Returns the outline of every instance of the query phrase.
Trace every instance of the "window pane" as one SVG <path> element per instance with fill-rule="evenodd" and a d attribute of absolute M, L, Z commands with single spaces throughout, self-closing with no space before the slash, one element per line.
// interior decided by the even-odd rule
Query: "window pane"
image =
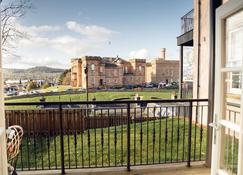
<path fill-rule="evenodd" d="M 223 119 L 231 122 L 238 125 L 240 124 L 240 118 L 241 104 L 240 106 L 241 100 L 241 74 L 237 72 L 228 72 L 223 74 L 224 76 L 224 96 L 225 108 L 224 115 Z"/>
<path fill-rule="evenodd" d="M 230 17 L 226 20 L 226 65 L 224 66 L 229 67 L 238 67 L 242 65 L 243 53 L 243 11 L 240 12 Z"/>
<path fill-rule="evenodd" d="M 226 128 L 223 133 L 222 132 L 224 138 L 223 143 L 223 152 L 222 157 L 221 168 L 225 170 L 230 174 L 233 175 L 237 175 L 238 160 L 239 146 L 239 136 L 236 132 Z"/>

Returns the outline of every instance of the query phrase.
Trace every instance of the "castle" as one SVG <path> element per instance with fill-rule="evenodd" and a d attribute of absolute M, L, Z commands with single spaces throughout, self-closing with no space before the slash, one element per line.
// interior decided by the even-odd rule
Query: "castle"
<path fill-rule="evenodd" d="M 153 59 L 149 62 L 144 59 L 131 59 L 127 60 L 117 57 L 115 58 L 111 57 L 89 56 L 85 56 L 81 58 L 76 58 L 71 60 L 71 86 L 76 87 L 86 88 L 86 79 L 85 68 L 88 67 L 87 71 L 88 75 L 88 88 L 109 87 L 120 87 L 126 85 L 140 85 L 151 82 L 158 83 L 162 81 L 167 82 L 178 81 L 179 77 L 179 60 L 165 60 L 166 49 L 161 49 L 161 53 L 159 58 Z"/>

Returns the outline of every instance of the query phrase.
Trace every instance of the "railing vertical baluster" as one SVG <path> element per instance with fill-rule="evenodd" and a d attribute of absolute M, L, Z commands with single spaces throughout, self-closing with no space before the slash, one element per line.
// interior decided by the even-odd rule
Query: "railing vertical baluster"
<path fill-rule="evenodd" d="M 149 141 L 149 119 L 150 115 L 149 117 L 150 113 L 150 110 L 149 112 L 150 108 L 148 106 L 147 110 L 146 125 L 147 125 L 146 132 L 147 137 L 146 140 L 147 147 L 146 148 L 147 155 L 146 156 L 146 164 L 148 164 L 149 156 L 148 157 L 149 153 L 149 147 L 148 149 Z"/>
<path fill-rule="evenodd" d="M 108 114 L 107 112 L 108 118 L 108 165 L 110 168 L 110 128 L 111 124 L 110 111 L 108 107 Z"/>
<path fill-rule="evenodd" d="M 53 127 L 54 142 L 54 151 L 55 163 L 55 167 L 57 170 L 57 151 L 56 142 L 56 138 L 58 134 L 56 127 L 56 125 L 54 124 Z M 56 111 L 52 110 L 52 114 L 53 120 L 54 122 L 55 124 L 56 122 L 56 118 L 57 114 L 56 116 Z"/>
<path fill-rule="evenodd" d="M 64 154 L 64 143 L 63 128 L 63 120 L 62 111 L 63 113 L 62 109 L 62 105 L 60 103 L 59 107 L 59 111 L 60 125 L 60 142 L 61 158 L 61 173 L 64 174 L 65 174 L 65 169 Z"/>
<path fill-rule="evenodd" d="M 95 166 L 97 167 L 98 166 L 97 163 L 97 130 L 96 132 L 97 124 L 96 111 L 94 108 L 94 114 L 95 124 L 94 133 L 94 137 L 95 141 L 94 139 L 95 143 L 94 142 L 95 149 Z"/>
<path fill-rule="evenodd" d="M 142 148 L 143 144 L 143 127 L 142 129 L 143 125 L 143 122 L 142 124 L 143 120 L 143 117 L 142 108 L 140 108 L 140 165 L 142 165 L 142 152 L 143 148 L 142 150 L 143 146 Z"/>
<path fill-rule="evenodd" d="M 187 159 L 188 157 L 187 166 L 190 167 L 191 165 L 191 142 L 192 128 L 192 101 L 190 101 L 189 104 L 189 121 L 188 136 L 188 155 Z"/>
<path fill-rule="evenodd" d="M 123 160 L 124 162 L 123 157 L 123 130 L 124 120 L 123 113 L 123 109 L 121 109 L 121 121 L 122 119 L 121 128 L 121 164 L 123 167 Z"/>
<path fill-rule="evenodd" d="M 35 130 L 36 126 L 35 126 L 37 122 L 34 120 L 36 119 L 35 115 L 34 110 L 32 110 L 33 124 L 33 134 L 34 148 L 34 152 L 35 166 L 35 170 L 37 170 L 37 162 L 36 147 L 36 128 Z"/>
<path fill-rule="evenodd" d="M 134 160 L 133 164 L 136 165 L 136 121 L 137 123 L 136 119 L 137 115 L 136 117 L 136 110 L 137 106 L 136 108 L 135 106 L 134 111 L 133 117 L 134 115 L 133 119 L 134 125 L 134 139 L 133 137 L 134 141 L 134 144 L 133 142 L 134 146 L 134 153 L 133 151 L 134 155 Z"/>
<path fill-rule="evenodd" d="M 130 171 L 131 170 L 130 165 L 130 124 L 131 120 L 130 115 L 130 103 L 127 103 L 127 171 Z"/>
<path fill-rule="evenodd" d="M 182 151 L 183 149 L 182 154 L 182 160 L 184 163 L 185 153 L 185 134 L 186 128 L 185 130 L 186 124 L 185 126 L 186 118 L 186 113 L 187 109 L 186 111 L 186 106 L 183 106 L 183 138 Z"/>
<path fill-rule="evenodd" d="M 177 156 L 176 155 L 177 158 L 176 159 L 178 163 L 179 157 L 179 146 L 180 142 L 179 144 L 180 136 L 180 106 L 178 106 L 176 110 L 177 112 L 176 111 L 177 115 L 177 120 L 178 118 L 177 123 L 177 152 L 176 150 Z"/>
<path fill-rule="evenodd" d="M 159 163 L 161 163 L 161 134 L 162 130 L 161 126 L 162 126 L 161 122 L 163 122 L 161 120 L 162 116 L 162 112 L 161 107 L 160 105 L 160 109 L 159 122 Z"/>
<path fill-rule="evenodd" d="M 201 119 L 200 117 L 201 121 L 200 132 L 200 149 L 199 156 L 199 160 L 201 160 L 202 147 L 203 135 L 203 107 L 205 106 L 201 106 L 201 115 L 200 113 Z"/>
<path fill-rule="evenodd" d="M 198 120 L 199 110 L 198 105 L 200 104 L 197 104 L 196 109 L 197 112 L 195 117 L 194 132 L 194 162 L 196 160 L 196 156 L 197 142 L 197 126 Z"/>
<path fill-rule="evenodd" d="M 174 113 L 173 115 L 174 111 L 174 107 L 172 105 L 171 110 L 172 111 L 171 118 L 171 155 L 170 159 L 172 159 L 170 161 L 172 164 L 173 160 L 173 143 L 174 139 L 173 141 L 174 130 L 173 132 L 174 128 Z"/>
<path fill-rule="evenodd" d="M 116 109 L 114 109 L 115 119 L 115 123 L 112 124 L 115 125 L 114 138 L 115 153 L 115 168 L 117 165 L 117 156 L 116 158 L 117 154 L 117 130 L 116 126 L 117 124 L 117 120 Z"/>

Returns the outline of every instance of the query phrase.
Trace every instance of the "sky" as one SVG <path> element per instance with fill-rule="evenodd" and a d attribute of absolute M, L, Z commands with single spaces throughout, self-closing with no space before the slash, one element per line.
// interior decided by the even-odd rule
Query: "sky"
<path fill-rule="evenodd" d="M 15 21 L 17 28 L 27 34 L 28 38 L 23 38 L 16 41 L 15 55 L 3 55 L 4 65 L 5 68 L 27 68 L 35 66 L 45 66 L 61 68 L 70 68 L 70 58 L 77 58 L 85 55 L 98 56 L 110 56 L 114 57 L 118 56 L 126 59 L 133 58 L 143 58 L 148 59 L 158 57 L 160 48 L 166 48 L 168 59 L 179 59 L 179 48 L 176 43 L 176 37 L 181 34 L 180 21 L 180 17 L 185 14 L 193 8 L 193 0 L 32 0 L 34 8 L 27 12 L 25 16 Z"/>

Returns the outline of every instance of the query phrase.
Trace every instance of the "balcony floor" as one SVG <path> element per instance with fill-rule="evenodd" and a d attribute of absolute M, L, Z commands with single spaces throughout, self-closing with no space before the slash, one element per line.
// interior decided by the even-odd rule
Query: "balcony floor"
<path fill-rule="evenodd" d="M 69 175 L 119 175 L 182 175 L 180 174 L 187 175 L 210 175 L 210 169 L 201 164 L 202 165 L 193 165 L 193 166 L 189 168 L 185 167 L 185 164 L 181 165 L 181 164 L 177 165 L 156 165 L 148 166 L 132 167 L 132 171 L 128 172 L 123 168 L 111 168 L 93 169 L 73 170 L 66 170 L 66 174 Z M 35 172 L 31 171 L 33 172 L 20 172 L 17 174 L 22 175 L 34 175 L 32 174 L 39 175 L 56 175 L 60 174 L 60 171 L 41 171 Z"/>

